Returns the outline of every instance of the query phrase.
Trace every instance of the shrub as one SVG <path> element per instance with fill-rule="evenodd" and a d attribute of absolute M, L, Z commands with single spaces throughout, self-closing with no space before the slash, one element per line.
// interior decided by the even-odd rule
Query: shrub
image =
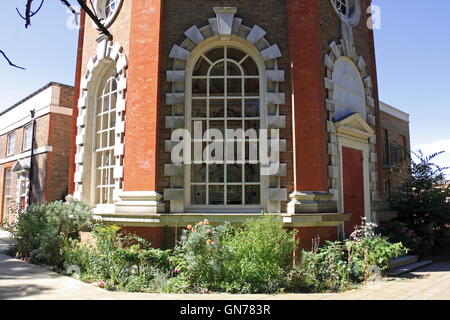
<path fill-rule="evenodd" d="M 249 220 L 240 227 L 231 227 L 227 224 L 216 227 L 210 226 L 208 221 L 200 222 L 193 227 L 189 226 L 184 232 L 180 245 L 176 250 L 177 268 L 181 276 L 185 276 L 194 290 L 206 290 L 243 293 L 274 292 L 281 290 L 286 283 L 285 279 L 287 274 L 290 270 L 294 245 L 294 233 L 285 230 L 279 218 L 268 216 L 264 216 L 259 219 Z"/>
<path fill-rule="evenodd" d="M 446 183 L 444 171 L 449 168 L 442 168 L 433 162 L 436 157 L 444 152 L 435 153 L 429 156 L 425 156 L 420 152 L 416 154 L 416 160 L 411 161 L 411 174 L 409 178 L 392 198 L 393 208 L 399 211 L 398 221 L 405 223 L 408 229 L 412 229 L 423 241 L 420 242 L 420 247 L 416 250 L 422 255 L 445 254 L 449 254 L 450 236 L 450 204 L 446 201 L 450 194 L 450 187 Z"/>
<path fill-rule="evenodd" d="M 368 280 L 376 270 L 385 271 L 388 267 L 391 260 L 401 255 L 406 253 L 407 249 L 400 243 L 391 243 L 385 238 L 375 233 L 376 224 L 371 223 L 367 223 L 364 218 L 362 225 L 357 227 L 350 240 L 332 242 L 328 241 L 325 245 L 319 248 L 317 239 L 311 252 L 303 252 L 300 264 L 295 270 L 291 278 L 298 283 L 291 282 L 291 288 L 300 289 L 311 292 L 336 292 L 346 290 L 357 284 Z"/>
<path fill-rule="evenodd" d="M 193 288 L 215 290 L 220 290 L 222 281 L 225 281 L 224 266 L 224 260 L 228 259 L 229 253 L 227 248 L 224 244 L 224 237 L 229 231 L 230 227 L 227 223 L 216 227 L 211 226 L 208 219 L 198 223 L 194 226 L 189 225 L 183 232 L 180 243 L 175 250 L 175 255 L 172 259 L 177 274 L 181 273 L 192 286 Z"/>
<path fill-rule="evenodd" d="M 11 228 L 12 238 L 12 242 L 16 249 L 18 256 L 25 258 L 29 258 L 32 262 L 52 265 L 61 267 L 64 244 L 71 239 L 78 239 L 79 231 L 84 230 L 89 227 L 91 216 L 91 212 L 87 206 L 80 202 L 64 203 L 60 201 L 50 203 L 42 204 L 36 204 L 29 206 L 25 212 L 19 214 L 17 221 Z"/>
<path fill-rule="evenodd" d="M 414 230 L 409 228 L 407 224 L 399 221 L 391 221 L 380 224 L 377 230 L 381 235 L 386 237 L 390 242 L 395 243 L 400 242 L 412 252 L 419 255 L 423 246 L 423 240 Z"/>
<path fill-rule="evenodd" d="M 150 291 L 154 286 L 151 281 L 158 275 L 169 273 L 170 267 L 169 258 L 172 252 L 168 250 L 164 251 L 151 248 L 151 244 L 145 240 L 134 235 L 124 235 L 120 233 L 120 227 L 116 226 L 107 226 L 98 224 L 93 227 L 95 242 L 93 245 L 83 244 L 78 241 L 73 241 L 68 244 L 66 248 L 64 258 L 66 267 L 73 265 L 78 266 L 82 273 L 82 278 L 91 280 L 100 280 L 105 281 L 108 285 L 109 289 L 119 288 L 128 291 Z"/>
<path fill-rule="evenodd" d="M 295 231 L 290 232 L 285 229 L 282 222 L 279 217 L 271 216 L 263 216 L 261 219 L 249 220 L 240 228 L 235 228 L 232 232 L 228 232 L 224 240 L 224 245 L 229 253 L 227 258 L 224 262 L 224 270 L 226 281 L 226 285 L 224 289 L 235 292 L 244 293 L 254 293 L 263 292 L 270 293 L 277 292 L 286 287 L 286 277 L 292 267 L 292 255 L 296 244 L 295 235 Z"/>

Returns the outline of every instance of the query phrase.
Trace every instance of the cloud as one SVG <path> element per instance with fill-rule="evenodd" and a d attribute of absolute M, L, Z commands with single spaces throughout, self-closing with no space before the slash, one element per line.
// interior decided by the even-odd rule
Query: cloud
<path fill-rule="evenodd" d="M 444 151 L 446 152 L 438 156 L 432 161 L 438 165 L 442 167 L 450 167 L 450 139 L 444 139 L 442 140 L 438 140 L 434 142 L 426 144 L 420 146 L 416 146 L 412 147 L 412 151 L 418 151 L 419 149 L 427 156 L 440 151 Z M 450 176 L 450 170 L 447 170 L 447 176 Z"/>

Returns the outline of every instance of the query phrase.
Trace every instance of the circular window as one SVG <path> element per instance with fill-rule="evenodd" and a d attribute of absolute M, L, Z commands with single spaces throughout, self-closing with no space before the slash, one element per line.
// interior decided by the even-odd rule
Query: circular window
<path fill-rule="evenodd" d="M 359 0 L 331 0 L 334 8 L 340 17 L 345 21 L 349 23 L 353 26 L 355 26 L 359 23 L 361 15 L 361 9 Z"/>
<path fill-rule="evenodd" d="M 106 27 L 108 27 L 113 23 L 117 16 L 123 1 L 124 0 L 96 0 L 95 4 L 94 5 L 95 12 L 105 26 Z"/>

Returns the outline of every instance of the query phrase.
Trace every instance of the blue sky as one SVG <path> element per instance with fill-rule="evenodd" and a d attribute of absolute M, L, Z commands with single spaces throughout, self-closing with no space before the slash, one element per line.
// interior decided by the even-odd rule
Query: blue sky
<path fill-rule="evenodd" d="M 450 162 L 450 1 L 446 0 L 416 1 L 406 0 L 373 0 L 381 9 L 381 30 L 375 31 L 379 87 L 381 100 L 411 114 L 411 134 L 413 148 L 421 148 L 427 152 L 446 150 L 448 154 L 440 157 Z M 39 14 L 33 18 L 30 29 L 24 29 L 24 21 L 15 13 L 16 6 L 23 10 L 25 0 L 8 0 L 1 3 L 0 19 L 2 26 L 0 30 L 1 48 L 18 64 L 27 68 L 26 72 L 9 67 L 0 59 L 0 110 L 13 104 L 50 81 L 73 84 L 75 71 L 77 31 L 66 27 L 70 15 L 59 1 L 47 1 Z"/>

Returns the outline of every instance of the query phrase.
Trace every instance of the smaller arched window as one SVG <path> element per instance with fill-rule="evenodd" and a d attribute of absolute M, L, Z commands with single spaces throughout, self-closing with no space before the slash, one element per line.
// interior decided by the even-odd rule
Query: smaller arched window
<path fill-rule="evenodd" d="M 112 24 L 118 13 L 121 5 L 122 4 L 122 0 L 96 0 L 96 1 L 94 6 L 95 12 L 105 26 L 108 27 Z"/>
<path fill-rule="evenodd" d="M 362 78 L 357 66 L 348 58 L 344 57 L 340 57 L 335 63 L 334 72 L 333 70 L 332 79 L 334 88 L 333 91 L 333 101 L 335 105 L 335 120 L 339 120 L 353 113 L 358 112 L 365 120 L 367 115 L 366 104 L 366 96 Z"/>
<path fill-rule="evenodd" d="M 114 175 L 115 159 L 114 148 L 115 144 L 116 106 L 118 90 L 117 81 L 114 67 L 103 76 L 99 86 L 96 104 L 95 117 L 95 142 L 93 155 L 94 159 L 95 181 L 95 204 L 113 204 L 113 191 L 115 186 Z"/>
<path fill-rule="evenodd" d="M 359 0 L 331 0 L 332 3 L 335 10 L 338 14 L 344 21 L 348 22 L 352 25 L 355 26 L 359 23 L 361 14 L 361 10 L 359 2 Z"/>

